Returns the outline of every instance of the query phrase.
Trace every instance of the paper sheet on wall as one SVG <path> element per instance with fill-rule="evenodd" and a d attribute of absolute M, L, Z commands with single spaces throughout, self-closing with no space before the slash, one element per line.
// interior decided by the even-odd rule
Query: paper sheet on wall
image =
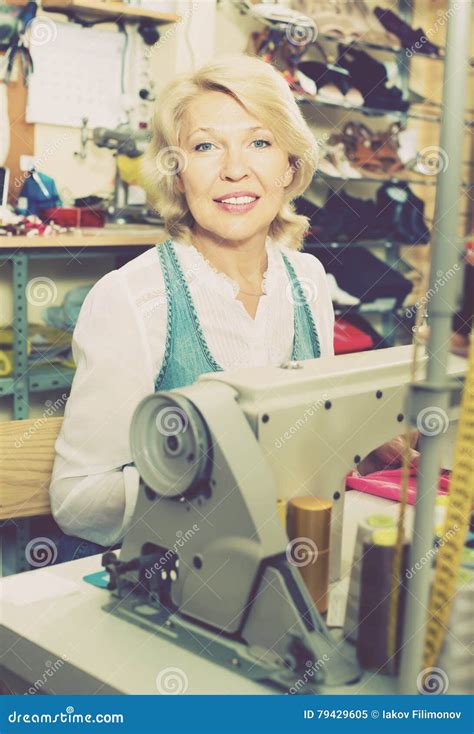
<path fill-rule="evenodd" d="M 49 29 L 42 42 L 31 43 L 30 48 L 34 65 L 34 72 L 30 77 L 26 115 L 27 122 L 80 127 L 83 116 L 89 118 L 88 126 L 114 127 L 119 123 L 121 87 L 121 59 L 125 40 L 123 34 L 118 31 L 82 27 L 76 24 L 55 22 Z"/>

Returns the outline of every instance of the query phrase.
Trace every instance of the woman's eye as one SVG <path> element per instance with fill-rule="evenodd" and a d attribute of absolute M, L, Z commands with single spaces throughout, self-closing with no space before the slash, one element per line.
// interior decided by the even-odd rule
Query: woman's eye
<path fill-rule="evenodd" d="M 253 143 L 264 143 L 265 145 L 263 147 L 270 146 L 271 145 L 270 141 L 263 139 L 256 139 L 258 140 L 254 140 Z M 261 148 L 262 146 L 259 145 L 258 148 Z"/>
<path fill-rule="evenodd" d="M 202 146 L 210 146 L 214 144 L 207 142 L 203 142 L 205 143 L 197 144 L 198 145 L 194 146 L 194 150 L 197 150 L 202 149 Z M 209 148 L 206 149 L 209 150 Z"/>

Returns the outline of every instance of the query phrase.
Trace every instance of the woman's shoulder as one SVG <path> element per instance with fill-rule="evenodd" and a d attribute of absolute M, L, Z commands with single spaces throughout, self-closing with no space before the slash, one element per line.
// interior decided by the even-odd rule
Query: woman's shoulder
<path fill-rule="evenodd" d="M 113 313 L 119 318 L 124 309 L 128 311 L 132 305 L 139 309 L 151 299 L 162 298 L 164 293 L 164 283 L 156 244 L 123 265 L 104 274 L 96 281 L 88 292 L 80 310 L 85 314 L 89 311 L 96 313 L 104 308 Z"/>

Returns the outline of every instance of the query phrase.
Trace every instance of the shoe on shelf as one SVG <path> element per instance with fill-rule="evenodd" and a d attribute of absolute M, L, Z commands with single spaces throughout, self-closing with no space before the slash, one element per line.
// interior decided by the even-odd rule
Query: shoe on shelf
<path fill-rule="evenodd" d="M 313 99 L 316 93 L 316 86 L 312 80 L 306 77 L 297 70 L 293 73 L 290 69 L 286 69 L 279 72 L 287 82 L 293 93 L 298 97 L 303 97 Z"/>
<path fill-rule="evenodd" d="M 318 171 L 326 176 L 333 178 L 341 178 L 340 172 L 338 169 L 330 159 L 325 148 L 322 148 L 320 158 L 318 164 Z"/>
<path fill-rule="evenodd" d="M 391 237 L 398 242 L 408 245 L 427 244 L 430 240 L 430 233 L 424 219 L 424 202 L 414 194 L 405 182 L 387 182 L 378 189 L 376 196 L 376 219 L 385 231 L 387 237 Z"/>
<path fill-rule="evenodd" d="M 295 94 L 307 97 L 314 98 L 317 92 L 317 86 L 314 80 L 309 77 L 299 70 L 299 64 L 310 42 L 300 43 L 293 43 L 289 38 L 285 37 L 282 41 L 281 48 L 282 59 L 286 65 L 285 71 L 283 71 L 283 75 L 289 83 L 290 87 Z"/>
<path fill-rule="evenodd" d="M 327 273 L 326 278 L 328 283 L 330 295 L 332 302 L 340 306 L 351 306 L 360 304 L 360 299 L 352 295 L 339 287 L 335 277 L 332 273 Z"/>
<path fill-rule="evenodd" d="M 387 71 L 384 65 L 365 52 L 339 43 L 337 64 L 349 73 L 350 83 L 363 94 L 365 104 L 373 108 L 406 111 L 411 103 L 404 99 L 401 91 L 397 86 L 387 86 L 388 78 Z"/>
<path fill-rule="evenodd" d="M 316 97 L 318 91 L 316 83 L 313 80 L 298 69 L 295 71 L 295 76 L 306 95 L 312 98 Z"/>
<path fill-rule="evenodd" d="M 383 160 L 377 156 L 377 149 L 373 147 L 373 133 L 367 126 L 362 123 L 350 122 L 344 126 L 342 135 L 348 160 L 355 167 L 374 177 L 386 178 L 386 173 Z"/>
<path fill-rule="evenodd" d="M 268 63 L 272 63 L 274 60 L 281 42 L 282 35 L 281 31 L 275 29 L 265 28 L 260 32 L 255 32 L 250 35 L 248 50 L 251 53 L 258 56 Z"/>
<path fill-rule="evenodd" d="M 317 88 L 317 95 L 321 100 L 333 102 L 337 104 L 344 104 L 344 96 L 343 91 L 346 77 L 345 73 L 330 69 L 323 63 L 318 61 L 304 61 L 299 64 L 298 69 L 306 76 L 313 80 Z"/>
<path fill-rule="evenodd" d="M 326 157 L 334 166 L 338 172 L 338 177 L 345 179 L 358 179 L 362 178 L 362 173 L 351 165 L 346 154 L 343 135 L 337 134 L 333 134 L 329 139 L 328 143 L 324 146 Z"/>
<path fill-rule="evenodd" d="M 329 64 L 324 54 L 325 62 L 313 61 L 304 61 L 299 64 L 298 69 L 315 81 L 318 90 L 317 95 L 319 99 L 341 105 L 345 105 L 349 104 L 355 107 L 361 107 L 364 103 L 364 99 L 360 91 L 355 88 L 352 83 L 349 75 L 345 69 Z"/>
<path fill-rule="evenodd" d="M 398 135 L 401 128 L 399 123 L 394 123 L 384 132 L 373 133 L 364 123 L 348 122 L 345 126 L 342 134 L 348 158 L 355 166 L 369 172 L 373 175 L 387 177 L 403 171 L 403 164 L 398 155 Z"/>
<path fill-rule="evenodd" d="M 398 136 L 401 130 L 401 125 L 397 122 L 391 124 L 387 130 L 372 134 L 371 146 L 376 158 L 381 161 L 384 172 L 391 177 L 400 172 L 405 168 L 398 154 Z"/>
<path fill-rule="evenodd" d="M 390 32 L 397 36 L 400 40 L 403 48 L 410 50 L 414 53 L 418 53 L 424 55 L 440 56 L 440 48 L 428 40 L 423 29 L 419 28 L 415 30 L 408 24 L 390 10 L 376 6 L 374 10 L 374 14 L 383 26 Z"/>

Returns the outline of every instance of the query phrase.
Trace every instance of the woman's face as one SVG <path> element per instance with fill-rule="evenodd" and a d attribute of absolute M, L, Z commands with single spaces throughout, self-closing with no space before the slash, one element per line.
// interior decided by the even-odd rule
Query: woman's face
<path fill-rule="evenodd" d="M 281 207 L 286 187 L 291 183 L 293 176 L 287 153 L 277 146 L 274 135 L 229 95 L 214 90 L 201 94 L 192 101 L 183 116 L 179 142 L 182 153 L 182 169 L 177 177 L 177 184 L 180 191 L 185 194 L 188 206 L 198 226 L 222 240 L 246 241 L 259 233 L 266 234 L 270 225 Z M 222 198 L 232 199 L 223 203 Z"/>

